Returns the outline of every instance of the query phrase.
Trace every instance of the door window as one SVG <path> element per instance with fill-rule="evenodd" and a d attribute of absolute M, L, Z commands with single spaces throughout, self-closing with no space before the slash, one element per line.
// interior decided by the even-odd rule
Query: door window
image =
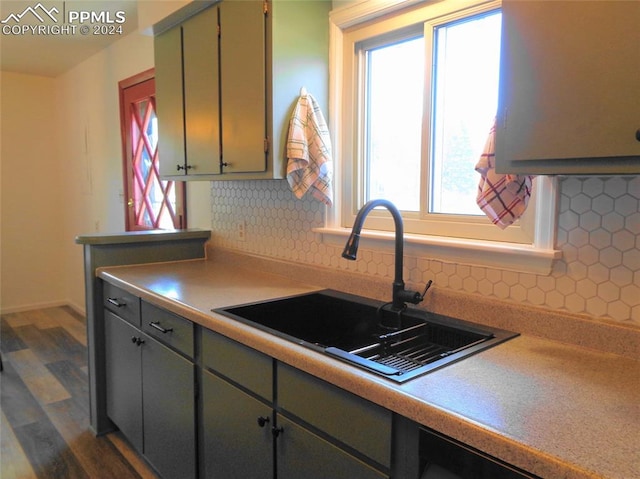
<path fill-rule="evenodd" d="M 185 182 L 164 181 L 160 179 L 159 171 L 158 138 L 158 122 L 156 114 L 155 89 L 155 81 L 152 70 L 120 82 L 121 114 L 123 145 L 125 185 L 124 189 L 126 208 L 126 231 L 162 229 L 186 229 L 185 194 Z"/>

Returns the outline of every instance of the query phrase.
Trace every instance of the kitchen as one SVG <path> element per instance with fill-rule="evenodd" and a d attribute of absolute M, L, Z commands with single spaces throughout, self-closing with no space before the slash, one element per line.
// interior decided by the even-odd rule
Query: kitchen
<path fill-rule="evenodd" d="M 3 153 L 2 283 L 2 313 L 68 303 L 81 312 L 84 308 L 82 249 L 72 241 L 79 234 L 123 231 L 120 130 L 119 117 L 115 86 L 119 80 L 153 67 L 153 37 L 135 32 L 57 77 L 2 72 Z M 563 253 L 548 276 L 448 263 L 410 249 L 405 257 L 406 277 L 419 284 L 425 278 L 435 278 L 437 289 L 454 294 L 480 295 L 531 311 L 538 307 L 555 313 L 544 331 L 551 337 L 570 342 L 576 321 L 629 331 L 629 337 L 637 338 L 640 309 L 638 301 L 638 240 L 640 176 L 568 176 L 560 179 L 557 248 Z M 325 207 L 310 199 L 294 200 L 284 180 L 252 180 L 244 182 L 190 182 L 189 187 L 190 227 L 212 230 L 211 249 L 224 248 L 274 259 L 353 272 L 362 266 L 338 260 L 341 248 L 324 242 L 312 229 L 324 227 Z M 370 271 L 387 263 L 392 253 L 385 247 L 382 251 L 363 255 Z M 153 18 L 146 21 L 141 8 L 137 24 L 149 26 L 165 15 L 157 12 L 145 12 Z M 236 222 L 244 216 L 248 231 L 244 242 L 236 238 Z M 629 351 L 637 351 L 637 342 L 621 345 Z M 602 242 L 599 237 L 603 232 L 611 238 Z M 377 279 L 391 282 L 386 273 Z M 32 141 L 35 129 L 38 141 Z M 586 346 L 598 348 L 597 342 Z"/>

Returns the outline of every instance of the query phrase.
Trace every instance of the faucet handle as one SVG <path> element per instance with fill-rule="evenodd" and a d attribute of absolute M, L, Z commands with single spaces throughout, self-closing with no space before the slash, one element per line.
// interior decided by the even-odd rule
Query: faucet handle
<path fill-rule="evenodd" d="M 429 280 L 426 285 L 424 290 L 421 295 L 418 291 L 404 290 L 404 289 L 398 292 L 399 295 L 403 302 L 407 302 L 413 304 L 417 304 L 423 301 L 426 294 L 428 290 L 432 284 L 432 280 Z"/>
<path fill-rule="evenodd" d="M 424 300 L 424 298 L 427 292 L 430 288 L 433 282 L 434 281 L 430 280 L 426 283 L 424 290 L 420 296 L 420 301 Z"/>

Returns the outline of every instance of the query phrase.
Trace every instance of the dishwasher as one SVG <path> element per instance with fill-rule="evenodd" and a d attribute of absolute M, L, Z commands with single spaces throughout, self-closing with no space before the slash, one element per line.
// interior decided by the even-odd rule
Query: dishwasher
<path fill-rule="evenodd" d="M 459 442 L 426 428 L 421 427 L 419 441 L 421 479 L 541 479 L 536 476 L 518 469 Z"/>

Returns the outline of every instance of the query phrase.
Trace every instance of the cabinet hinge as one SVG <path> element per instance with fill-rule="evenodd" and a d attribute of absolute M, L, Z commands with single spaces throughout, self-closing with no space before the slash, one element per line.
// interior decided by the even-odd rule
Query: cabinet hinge
<path fill-rule="evenodd" d="M 270 138 L 266 137 L 264 139 L 264 152 L 266 155 L 269 151 L 269 139 Z"/>
<path fill-rule="evenodd" d="M 265 0 L 263 3 L 263 11 L 264 15 L 268 15 L 269 11 L 269 6 L 268 1 Z"/>

